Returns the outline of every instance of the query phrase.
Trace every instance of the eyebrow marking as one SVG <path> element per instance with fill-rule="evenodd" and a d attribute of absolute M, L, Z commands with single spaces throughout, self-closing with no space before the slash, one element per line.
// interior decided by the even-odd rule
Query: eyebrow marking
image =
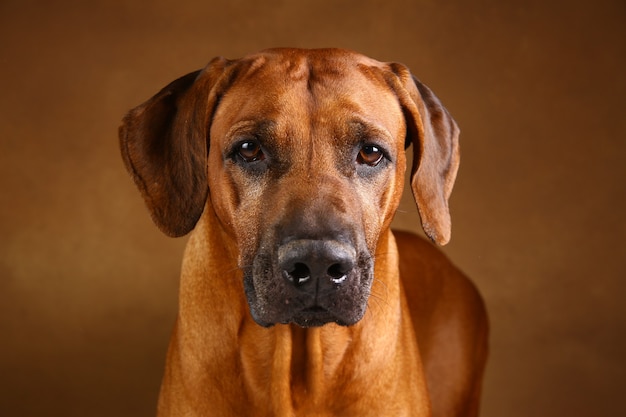
<path fill-rule="evenodd" d="M 386 141 L 393 141 L 393 135 L 384 127 L 375 123 L 370 122 L 360 118 L 354 118 L 347 123 L 350 127 L 350 132 L 356 136 L 363 137 L 375 137 L 383 139 Z"/>

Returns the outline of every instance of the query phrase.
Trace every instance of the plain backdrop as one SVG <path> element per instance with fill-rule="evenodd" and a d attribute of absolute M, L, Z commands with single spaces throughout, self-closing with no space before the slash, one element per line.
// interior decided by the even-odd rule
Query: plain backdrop
<path fill-rule="evenodd" d="M 482 413 L 483 417 L 626 416 L 623 394 L 626 377 L 626 220 L 626 4 L 623 0 L 506 2 L 498 0 L 456 1 L 230 0 L 226 1 L 0 0 L 0 416 L 153 416 L 167 343 L 176 312 L 179 270 L 185 239 L 168 239 L 155 228 L 120 159 L 116 132 L 124 113 L 179 76 L 204 66 L 214 55 L 236 58 L 269 46 L 348 47 L 384 61 L 403 62 L 440 97 L 462 128 L 462 164 L 452 200 L 453 240 L 444 250 L 473 279 L 486 299 L 491 319 L 491 352 L 485 380 Z M 398 228 L 420 231 L 415 205 L 407 193 L 395 222 Z"/>

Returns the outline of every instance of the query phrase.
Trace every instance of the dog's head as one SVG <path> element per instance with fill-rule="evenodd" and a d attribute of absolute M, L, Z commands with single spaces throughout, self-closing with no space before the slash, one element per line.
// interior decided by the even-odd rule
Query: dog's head
<path fill-rule="evenodd" d="M 307 327 L 332 322 L 348 325 L 358 322 L 365 312 L 372 282 L 378 237 L 388 229 L 402 194 L 406 147 L 412 144 L 414 155 L 411 184 L 426 234 L 438 244 L 446 244 L 450 235 L 450 218 L 447 201 L 458 169 L 458 127 L 437 98 L 402 65 L 382 63 L 346 50 L 311 50 L 281 49 L 265 51 L 239 60 L 214 59 L 205 69 L 178 79 L 127 115 L 119 132 L 123 157 L 157 224 L 167 235 L 180 236 L 192 230 L 207 205 L 237 244 L 248 302 L 254 319 L 263 326 L 291 322 Z"/>

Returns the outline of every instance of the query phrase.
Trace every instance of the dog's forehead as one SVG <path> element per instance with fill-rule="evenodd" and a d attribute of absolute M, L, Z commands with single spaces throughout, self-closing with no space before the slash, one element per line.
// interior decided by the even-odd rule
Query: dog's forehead
<path fill-rule="evenodd" d="M 307 50 L 295 49 L 272 49 L 231 62 L 235 79 L 221 100 L 218 117 L 229 126 L 244 120 L 277 120 L 282 119 L 322 121 L 326 124 L 344 123 L 360 117 L 382 126 L 397 126 L 402 115 L 397 99 L 384 77 L 385 71 L 389 72 L 388 65 L 354 52 L 337 49 Z"/>
<path fill-rule="evenodd" d="M 386 67 L 387 64 L 350 50 L 333 48 L 323 49 L 276 48 L 263 51 L 250 55 L 235 61 L 244 62 L 253 62 L 256 70 L 256 68 L 267 67 L 267 63 L 274 71 L 281 68 L 287 72 L 291 72 L 297 75 L 301 70 L 303 66 L 316 70 L 322 70 L 326 71 L 330 74 L 338 75 L 345 71 L 350 71 L 352 66 L 365 65 L 373 67 Z"/>
<path fill-rule="evenodd" d="M 354 52 L 338 49 L 272 49 L 234 61 L 234 65 L 239 67 L 236 83 L 256 86 L 265 89 L 270 88 L 275 92 L 285 89 L 300 87 L 311 89 L 318 87 L 330 87 L 344 89 L 358 85 L 358 90 L 369 87 L 382 87 L 386 85 L 381 73 L 388 68 L 386 64 Z"/>

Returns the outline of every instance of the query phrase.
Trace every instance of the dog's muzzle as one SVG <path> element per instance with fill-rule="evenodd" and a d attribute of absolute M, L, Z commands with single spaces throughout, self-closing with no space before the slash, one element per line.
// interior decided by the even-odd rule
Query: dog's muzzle
<path fill-rule="evenodd" d="M 304 327 L 320 326 L 330 322 L 346 325 L 354 324 L 362 318 L 366 309 L 373 276 L 373 260 L 367 250 L 358 250 L 356 245 L 341 240 L 325 239 L 294 239 L 282 244 L 275 250 L 271 252 L 261 250 L 255 258 L 251 269 L 244 274 L 244 282 L 251 313 L 256 322 L 264 326 L 270 326 L 277 323 L 294 323 Z"/>

